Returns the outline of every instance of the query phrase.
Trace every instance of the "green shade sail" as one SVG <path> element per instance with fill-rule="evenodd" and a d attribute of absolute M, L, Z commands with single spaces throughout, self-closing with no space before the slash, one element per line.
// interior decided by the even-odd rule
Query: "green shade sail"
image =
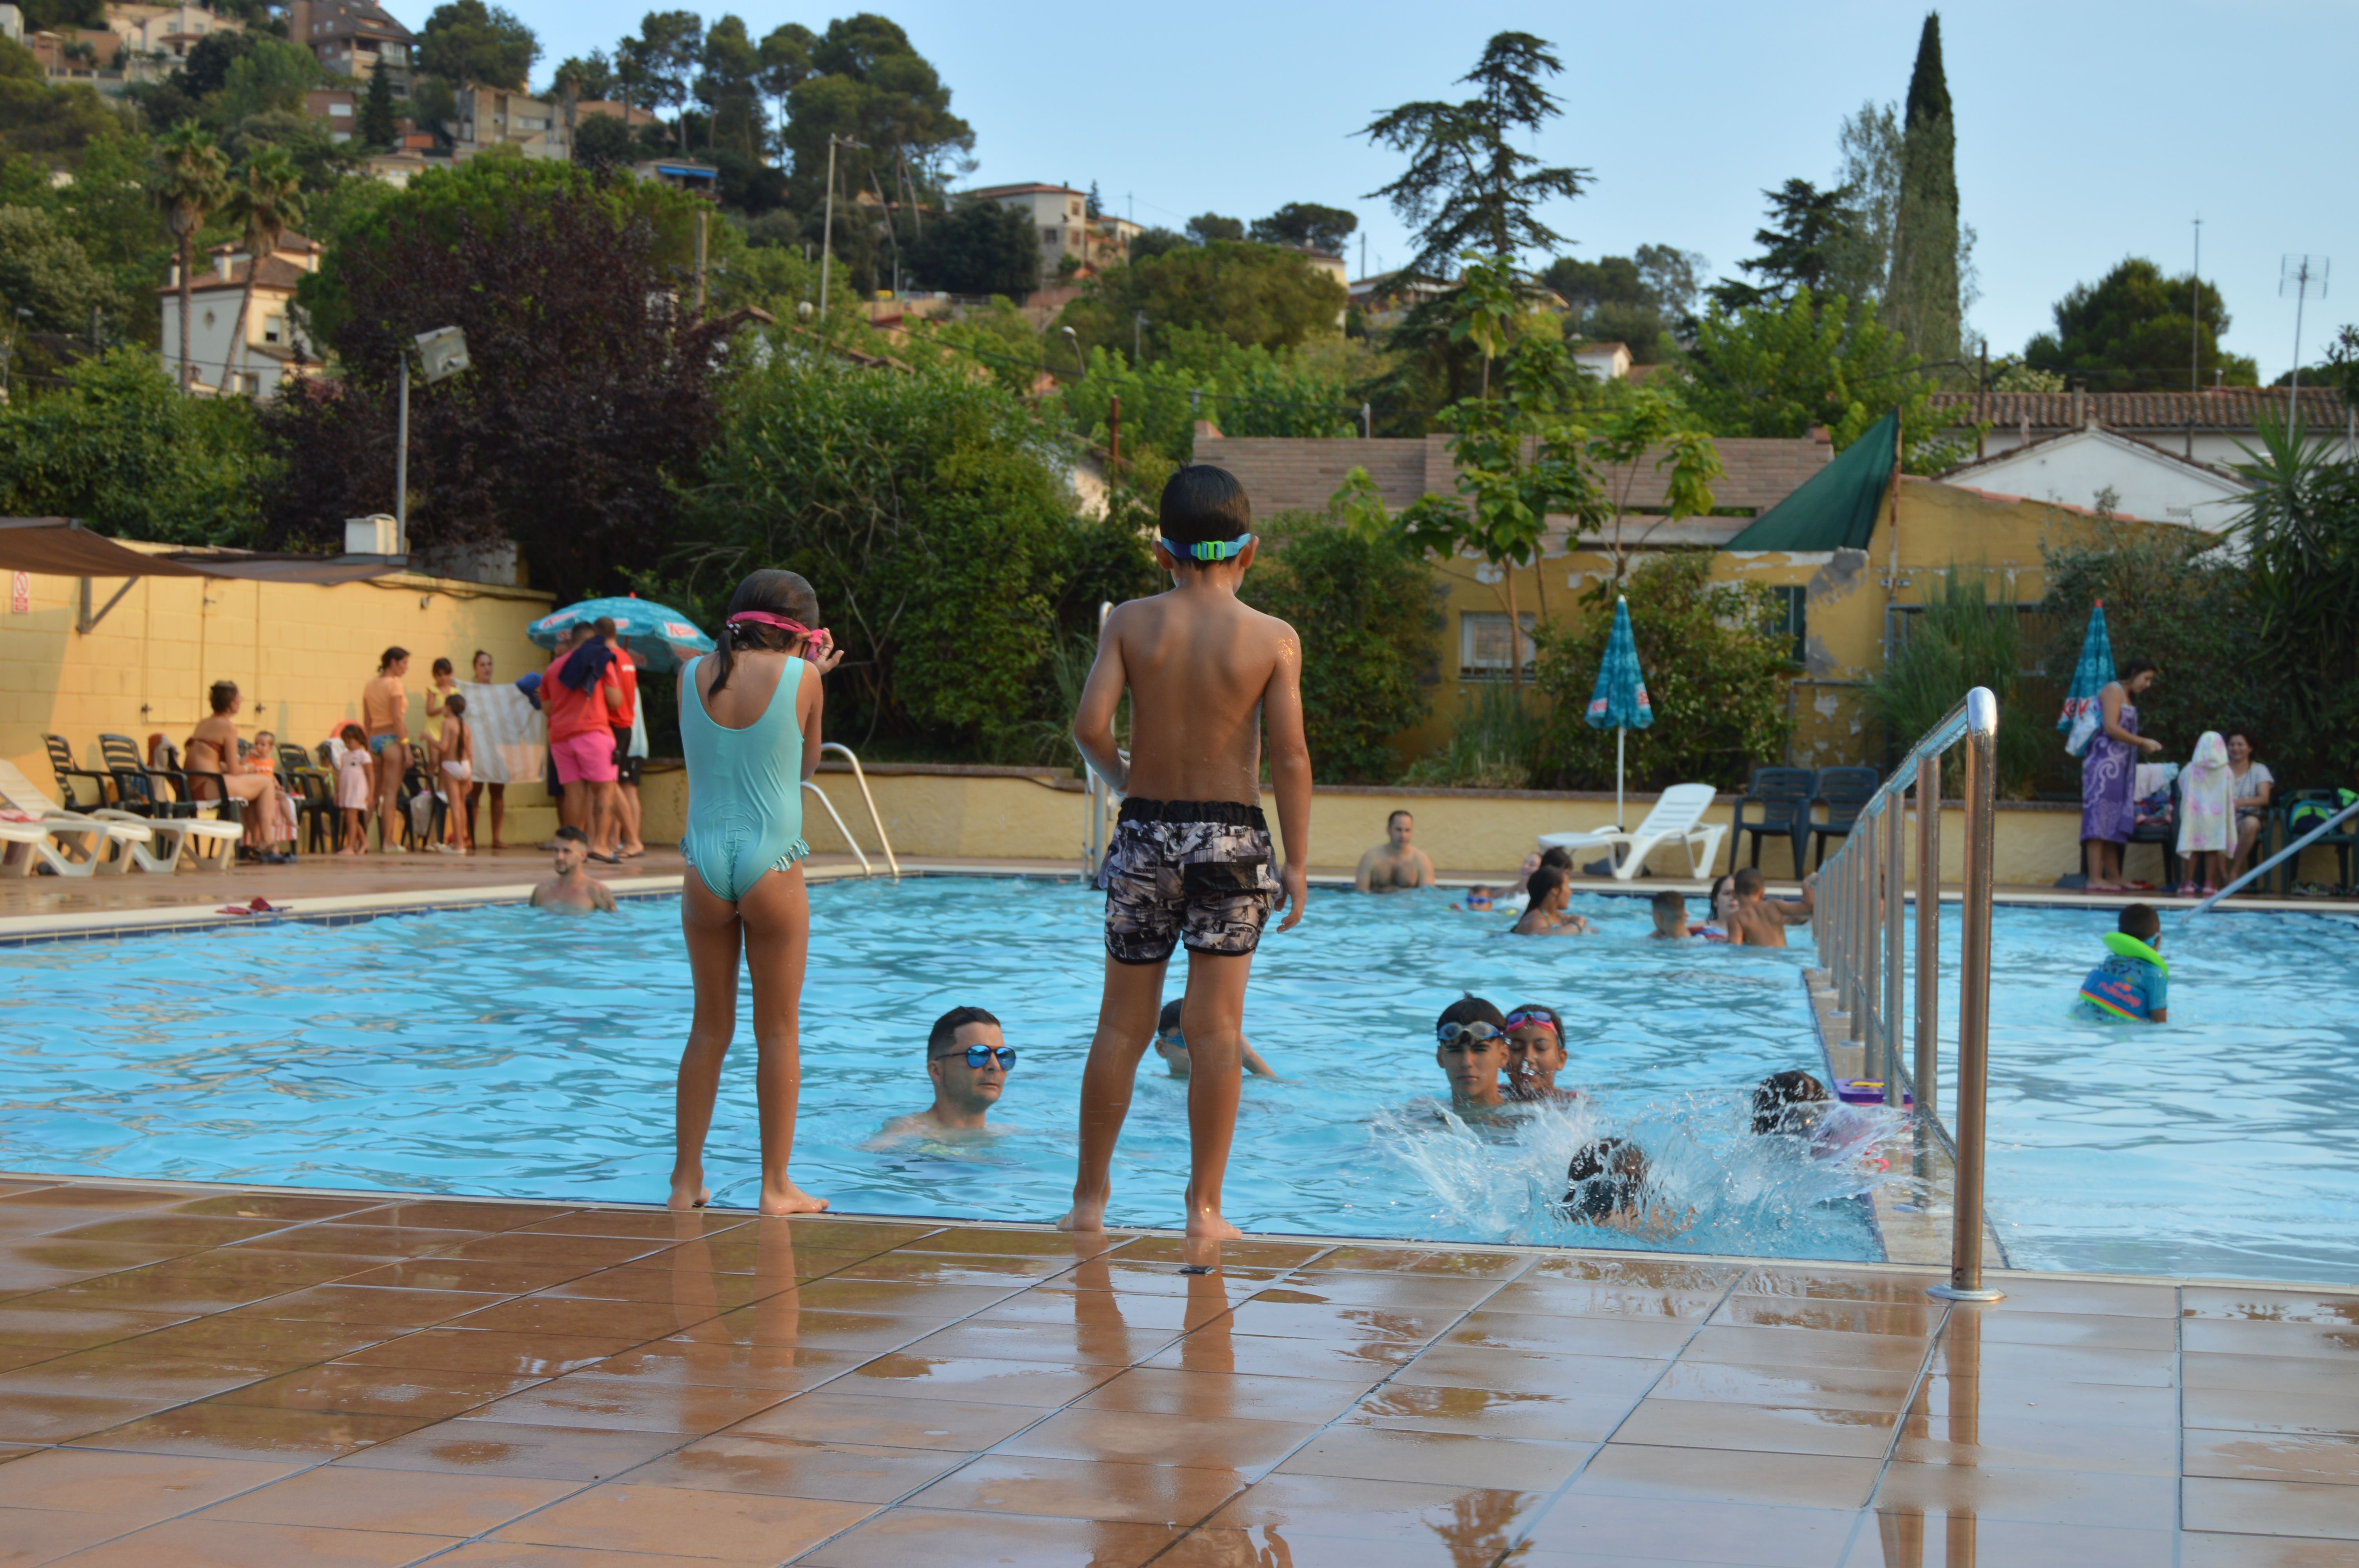
<path fill-rule="evenodd" d="M 1839 549 L 1865 549 L 1897 463 L 1897 411 L 1878 421 L 1811 478 L 1723 546 L 1729 551 L 1828 552 Z"/>

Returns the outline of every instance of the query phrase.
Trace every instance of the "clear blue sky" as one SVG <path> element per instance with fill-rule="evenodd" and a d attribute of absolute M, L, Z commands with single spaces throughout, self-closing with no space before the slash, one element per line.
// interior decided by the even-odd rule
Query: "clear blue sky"
<path fill-rule="evenodd" d="M 1301 5 L 1207 0 L 1183 6 L 1008 9 L 961 0 L 873 0 L 939 69 L 976 135 L 977 182 L 1097 180 L 1113 209 L 1170 226 L 1206 210 L 1251 219 L 1292 200 L 1346 207 L 1360 214 L 1371 265 L 1405 257 L 1404 228 L 1367 193 L 1391 178 L 1397 161 L 1351 135 L 1381 110 L 1410 99 L 1447 96 L 1492 32 L 1526 29 L 1555 41 L 1567 68 L 1555 85 L 1565 109 L 1534 150 L 1594 170 L 1593 190 L 1550 215 L 1573 254 L 1593 258 L 1651 242 L 1702 252 L 1718 276 L 1752 253 L 1762 189 L 1796 175 L 1824 182 L 1834 168 L 1838 122 L 1865 101 L 1904 97 L 1923 9 L 1849 0 L 1801 10 L 1712 1 L 1678 7 L 1397 4 Z M 2302 342 L 2310 363 L 2332 324 L 2359 319 L 2359 213 L 2344 72 L 2359 52 L 2359 6 L 2343 0 L 2158 0 L 2138 6 L 2077 0 L 1971 0 L 1941 6 L 1949 82 L 1956 106 L 1962 217 L 1978 230 L 1981 299 L 1969 315 L 1997 352 L 2019 350 L 2065 289 L 2136 254 L 2184 272 L 2196 215 L 2203 217 L 2202 272 L 2222 287 L 2233 320 L 2226 346 L 2258 360 L 2266 382 L 2292 362 L 2295 307 L 2277 293 L 2280 255 L 2301 251 L 2334 258 L 2332 294 L 2310 306 Z M 539 81 L 558 60 L 635 31 L 645 0 L 527 0 L 510 6 L 540 32 Z M 739 7 L 756 36 L 788 19 L 820 29 L 839 9 Z M 395 13 L 417 27 L 433 0 L 395 0 Z"/>

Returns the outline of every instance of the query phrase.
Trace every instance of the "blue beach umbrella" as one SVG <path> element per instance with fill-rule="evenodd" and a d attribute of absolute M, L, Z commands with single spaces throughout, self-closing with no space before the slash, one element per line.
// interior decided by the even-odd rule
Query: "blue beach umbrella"
<path fill-rule="evenodd" d="M 2093 610 L 2073 677 L 2057 728 L 2068 733 L 2067 752 L 2077 757 L 2085 752 L 2102 721 L 2098 697 L 2103 687 L 2115 678 L 2115 668 L 2102 600 Z"/>
<path fill-rule="evenodd" d="M 1617 734 L 1616 829 L 1622 829 L 1625 762 L 1627 729 L 1650 727 L 1654 719 L 1640 669 L 1625 599 L 1617 597 L 1614 622 L 1584 719 L 1592 729 L 1615 728 Z"/>
<path fill-rule="evenodd" d="M 527 632 L 531 642 L 543 648 L 553 648 L 569 627 L 611 616 L 625 646 L 637 656 L 642 669 L 658 674 L 677 671 L 687 659 L 712 650 L 716 644 L 679 611 L 634 596 L 589 600 L 556 611 L 532 622 Z"/>

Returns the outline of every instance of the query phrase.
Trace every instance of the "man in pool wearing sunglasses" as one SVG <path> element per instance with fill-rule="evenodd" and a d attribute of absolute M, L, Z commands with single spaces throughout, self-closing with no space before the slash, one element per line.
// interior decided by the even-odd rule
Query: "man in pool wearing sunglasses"
<path fill-rule="evenodd" d="M 1508 1058 L 1506 1022 L 1499 1010 L 1490 1001 L 1467 994 L 1442 1011 L 1436 1023 L 1436 1063 L 1451 1081 L 1451 1108 L 1460 1113 L 1496 1110 L 1506 1103 L 1500 1076 Z"/>
<path fill-rule="evenodd" d="M 1015 1129 L 986 1125 L 986 1112 L 1000 1100 L 1017 1053 L 1005 1044 L 1001 1025 L 994 1015 L 980 1007 L 963 1006 L 951 1010 L 933 1023 L 927 1043 L 927 1071 L 935 1090 L 931 1107 L 890 1119 L 867 1147 L 873 1148 L 908 1140 L 949 1141 L 996 1135 Z"/>

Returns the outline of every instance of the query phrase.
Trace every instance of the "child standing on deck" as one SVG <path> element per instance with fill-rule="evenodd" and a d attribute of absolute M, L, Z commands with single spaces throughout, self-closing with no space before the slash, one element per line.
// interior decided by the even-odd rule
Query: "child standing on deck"
<path fill-rule="evenodd" d="M 1170 591 L 1116 606 L 1108 619 L 1075 716 L 1073 738 L 1090 766 L 1125 799 L 1099 884 L 1106 892 L 1104 995 L 1081 1089 L 1081 1150 L 1072 1206 L 1059 1227 L 1087 1232 L 1103 1228 L 1111 1161 L 1142 1054 L 1155 1032 L 1166 967 L 1183 940 L 1190 957 L 1180 1020 L 1191 1059 L 1188 1093 L 1192 1166 L 1185 1197 L 1189 1236 L 1238 1237 L 1221 1213 L 1222 1184 L 1241 1097 L 1242 1009 L 1252 957 L 1273 908 L 1288 906 L 1281 931 L 1299 922 L 1305 892 L 1311 776 L 1300 699 L 1300 643 L 1290 626 L 1243 605 L 1236 591 L 1256 554 L 1248 499 L 1233 475 L 1206 464 L 1176 472 L 1160 494 L 1157 564 L 1174 579 Z M 1261 730 L 1266 725 L 1286 862 L 1273 876 L 1273 847 L 1259 800 Z M 1113 724 L 1125 689 L 1133 704 L 1132 753 L 1121 754 Z"/>
<path fill-rule="evenodd" d="M 2083 1016 L 2158 1023 L 2167 1022 L 2168 965 L 2159 954 L 2160 926 L 2158 913 L 2143 903 L 2127 905 L 2118 917 L 2117 931 L 2104 937 L 2110 955 L 2087 976 L 2080 989 L 2078 1008 Z"/>
<path fill-rule="evenodd" d="M 337 757 L 337 804 L 344 820 L 344 848 L 338 852 L 358 856 L 365 853 L 365 826 L 374 794 L 374 771 L 365 733 L 357 724 L 344 724 L 338 737 L 342 748 Z"/>
<path fill-rule="evenodd" d="M 689 788 L 681 914 L 694 989 L 692 1022 L 679 1070 L 676 1104 L 677 1152 L 668 1206 L 690 1209 L 711 1201 L 701 1162 L 723 1061 L 734 1034 L 741 949 L 751 978 L 761 1162 L 760 1213 L 778 1215 L 821 1211 L 828 1203 L 799 1190 L 788 1173 L 799 1090 L 799 1009 L 809 949 L 810 905 L 801 861 L 810 851 L 801 837 L 801 784 L 815 773 L 821 734 L 822 676 L 842 661 L 823 629 L 813 589 L 797 573 L 766 569 L 752 573 L 735 589 L 717 650 L 687 665 L 679 677 L 680 730 Z"/>

